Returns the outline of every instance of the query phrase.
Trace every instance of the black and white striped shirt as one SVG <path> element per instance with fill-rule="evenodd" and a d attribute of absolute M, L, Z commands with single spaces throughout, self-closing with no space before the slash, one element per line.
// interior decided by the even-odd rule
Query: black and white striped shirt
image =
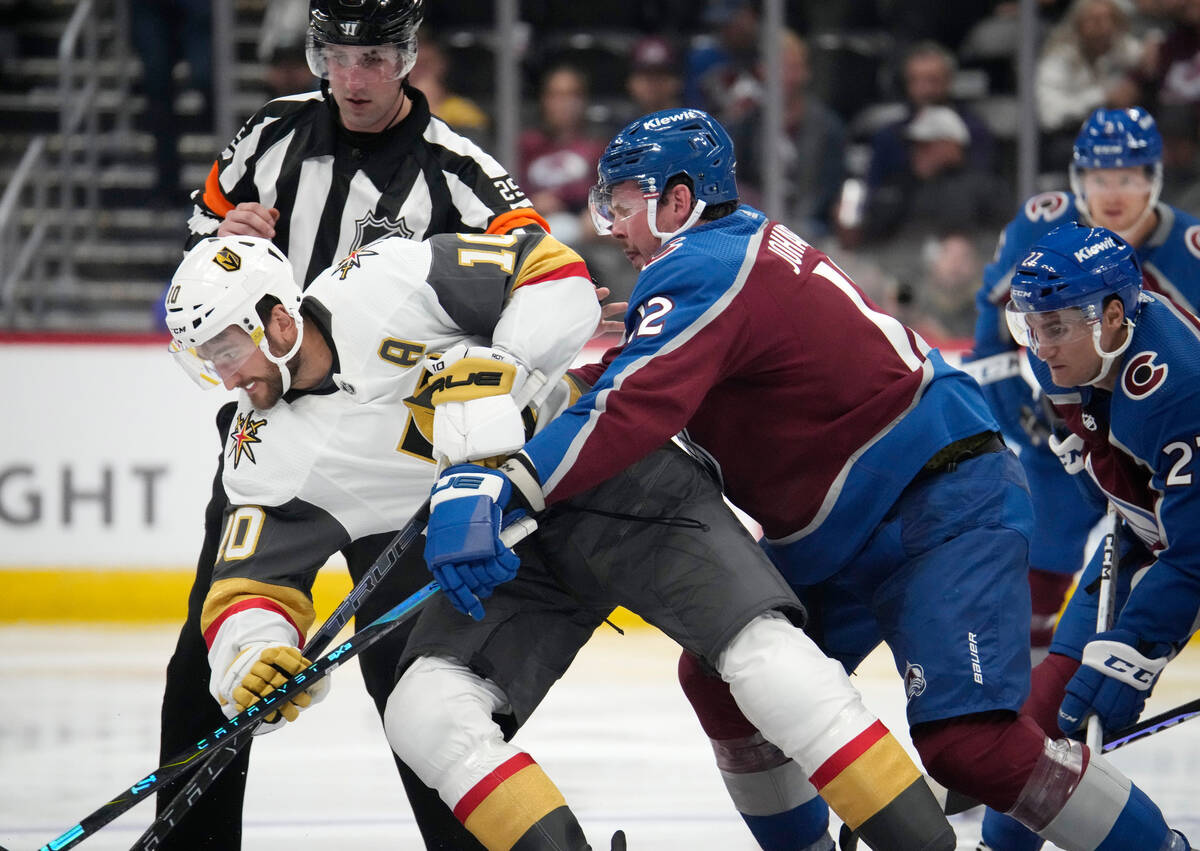
<path fill-rule="evenodd" d="M 436 233 L 506 231 L 540 221 L 513 177 L 491 156 L 430 113 L 426 98 L 418 89 L 406 88 L 413 106 L 403 121 L 379 133 L 354 133 L 343 128 L 337 120 L 336 104 L 320 90 L 271 100 L 250 119 L 214 163 L 204 187 L 192 194 L 195 202 L 187 248 L 215 233 L 227 210 L 251 200 L 280 211 L 273 242 L 289 256 L 302 288 L 327 267 L 360 246 L 391 233 L 419 241 Z M 530 213 L 496 217 L 522 207 Z"/>

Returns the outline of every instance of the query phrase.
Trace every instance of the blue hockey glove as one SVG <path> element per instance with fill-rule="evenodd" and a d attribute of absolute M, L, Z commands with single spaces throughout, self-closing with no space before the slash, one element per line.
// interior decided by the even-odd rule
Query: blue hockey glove
<path fill-rule="evenodd" d="M 1130 630 L 1114 629 L 1098 634 L 1084 646 L 1082 665 L 1068 683 L 1058 714 L 1058 724 L 1064 733 L 1071 734 L 1085 726 L 1088 716 L 1096 714 L 1106 730 L 1116 731 L 1133 724 L 1144 708 L 1146 699 L 1157 678 L 1169 660 L 1170 645 L 1163 643 L 1139 646 L 1138 637 Z"/>
<path fill-rule="evenodd" d="M 450 467 L 444 472 L 432 490 L 430 519 L 426 531 L 425 561 L 455 608 L 479 621 L 485 613 L 481 601 L 488 598 L 496 586 L 515 577 L 520 561 L 519 557 L 501 542 L 499 535 L 503 525 L 503 510 L 512 495 L 512 484 L 502 472 L 477 465 L 466 464 Z M 513 512 L 509 516 L 509 522 L 525 512 Z"/>

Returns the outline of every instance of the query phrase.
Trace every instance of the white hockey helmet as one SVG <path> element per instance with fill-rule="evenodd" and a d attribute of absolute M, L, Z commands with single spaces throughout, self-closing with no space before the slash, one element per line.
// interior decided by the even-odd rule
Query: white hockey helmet
<path fill-rule="evenodd" d="M 256 349 L 261 350 L 269 360 L 280 367 L 285 393 L 291 383 L 286 364 L 298 351 L 303 335 L 303 322 L 299 308 L 302 295 L 287 257 L 267 239 L 247 235 L 208 238 L 190 249 L 177 269 L 165 297 L 166 324 L 172 337 L 169 349 L 179 364 L 203 388 L 222 384 L 221 374 L 237 370 Z M 293 347 L 281 357 L 271 353 L 262 321 L 255 306 L 268 295 L 278 300 L 295 320 L 299 331 Z"/>

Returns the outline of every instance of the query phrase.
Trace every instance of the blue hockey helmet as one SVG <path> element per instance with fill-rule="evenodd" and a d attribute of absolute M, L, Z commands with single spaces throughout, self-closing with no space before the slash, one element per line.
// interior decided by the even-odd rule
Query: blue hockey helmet
<path fill-rule="evenodd" d="M 1113 297 L 1119 298 L 1124 308 L 1126 322 L 1131 328 L 1141 305 L 1142 273 L 1136 252 L 1126 240 L 1110 230 L 1072 222 L 1053 229 L 1036 243 L 1014 271 L 1006 317 L 1014 338 L 1019 344 L 1029 346 L 1036 356 L 1041 345 L 1062 345 L 1090 332 L 1098 354 L 1106 361 L 1097 381 L 1106 374 L 1111 360 L 1122 352 L 1132 338 L 1129 334 L 1116 351 L 1106 352 L 1100 346 L 1100 323 L 1106 303 Z"/>
<path fill-rule="evenodd" d="M 732 140 L 723 126 L 704 111 L 687 108 L 675 108 L 656 112 L 635 120 L 619 132 L 608 144 L 598 164 L 598 182 L 591 191 L 589 205 L 597 232 L 603 235 L 610 232 L 614 219 L 611 207 L 612 191 L 615 186 L 626 181 L 636 181 L 648 203 L 650 229 L 654 235 L 663 238 L 671 235 L 659 233 L 654 225 L 657 198 L 672 177 L 682 174 L 691 179 L 696 203 L 689 219 L 679 230 L 685 229 L 696 221 L 705 206 L 737 200 L 738 196 L 735 176 L 736 162 Z"/>
<path fill-rule="evenodd" d="M 1126 109 L 1097 109 L 1083 123 L 1073 148 L 1073 165 L 1080 169 L 1102 169 L 1138 166 L 1153 167 L 1161 163 L 1163 152 L 1163 141 L 1153 117 L 1139 106 Z"/>
<path fill-rule="evenodd" d="M 1150 179 L 1148 199 L 1142 213 L 1126 232 L 1132 231 L 1150 214 L 1157 202 L 1162 188 L 1163 172 L 1162 167 L 1163 141 L 1153 116 L 1139 106 L 1126 109 L 1097 109 L 1084 121 L 1075 143 L 1069 173 L 1071 186 L 1089 220 L 1094 220 L 1087 198 L 1082 173 L 1089 170 L 1142 167 Z"/>

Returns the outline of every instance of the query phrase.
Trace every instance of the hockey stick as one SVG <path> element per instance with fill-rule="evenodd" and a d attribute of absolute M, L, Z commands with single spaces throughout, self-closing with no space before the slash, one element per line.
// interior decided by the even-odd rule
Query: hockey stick
<path fill-rule="evenodd" d="M 429 518 L 430 504 L 427 498 L 406 525 L 399 531 L 347 596 L 305 645 L 305 652 L 311 659 L 321 655 L 341 630 L 424 530 Z M 235 744 L 224 744 L 201 761 L 190 779 L 133 845 L 133 849 L 154 848 L 183 817 L 241 751 L 248 739 Z"/>
<path fill-rule="evenodd" d="M 1109 528 L 1104 538 L 1100 580 L 1098 594 L 1097 633 L 1106 632 L 1112 627 L 1115 610 L 1116 584 L 1119 561 L 1117 538 L 1121 521 L 1120 517 L 1111 501 L 1108 506 Z M 1086 744 L 1093 752 L 1103 753 L 1104 732 L 1102 724 L 1098 716 L 1094 714 L 1089 717 L 1087 724 Z"/>
<path fill-rule="evenodd" d="M 420 609 L 440 588 L 437 582 L 431 582 L 356 633 L 332 651 L 286 681 L 274 691 L 239 714 L 198 742 L 194 750 L 166 764 L 129 787 L 120 791 L 117 796 L 42 847 L 38 851 L 63 851 L 74 846 L 143 800 L 187 767 L 211 753 L 214 745 L 231 746 L 244 741 L 271 712 L 276 703 L 282 704 L 328 675 L 341 664 L 373 645 Z M 510 547 L 537 527 L 532 517 L 524 517 L 512 524 L 500 537 Z"/>
<path fill-rule="evenodd" d="M 1102 751 L 1106 753 L 1177 725 L 1193 718 L 1200 717 L 1200 697 L 1172 709 L 1136 723 L 1131 726 L 1107 736 Z"/>

